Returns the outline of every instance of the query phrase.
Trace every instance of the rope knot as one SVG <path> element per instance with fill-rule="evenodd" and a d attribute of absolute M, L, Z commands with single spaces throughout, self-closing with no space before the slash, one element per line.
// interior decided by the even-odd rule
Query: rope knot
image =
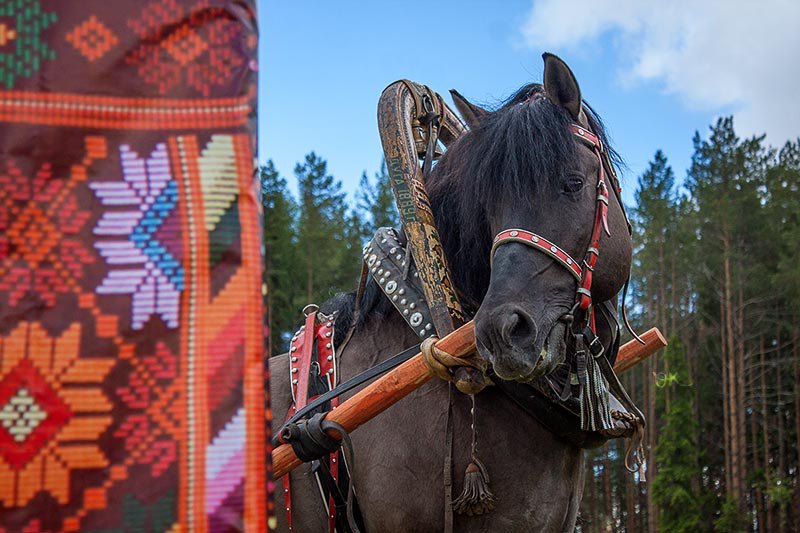
<path fill-rule="evenodd" d="M 492 383 L 486 374 L 488 367 L 488 362 L 474 352 L 468 356 L 457 357 L 436 346 L 438 338 L 434 336 L 424 340 L 421 345 L 421 351 L 425 364 L 432 373 L 444 381 L 453 382 L 458 390 L 465 394 L 476 394 Z"/>

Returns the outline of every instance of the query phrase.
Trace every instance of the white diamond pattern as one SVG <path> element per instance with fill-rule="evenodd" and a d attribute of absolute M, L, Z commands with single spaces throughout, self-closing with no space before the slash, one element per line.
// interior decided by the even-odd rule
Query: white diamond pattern
<path fill-rule="evenodd" d="M 23 442 L 48 415 L 37 403 L 26 388 L 20 388 L 0 410 L 0 423 L 12 436 L 16 442 Z"/>

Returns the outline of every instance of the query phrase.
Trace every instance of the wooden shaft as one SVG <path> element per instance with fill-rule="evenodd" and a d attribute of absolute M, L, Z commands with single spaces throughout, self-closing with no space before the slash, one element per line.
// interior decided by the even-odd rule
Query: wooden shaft
<path fill-rule="evenodd" d="M 339 423 L 346 431 L 351 432 L 427 382 L 433 377 L 423 360 L 421 352 L 407 361 L 384 375 L 345 401 L 337 408 L 327 414 L 326 419 Z M 625 371 L 662 348 L 668 343 L 656 327 L 641 335 L 646 344 L 642 345 L 634 340 L 623 345 L 620 349 L 614 369 L 618 372 Z M 475 351 L 474 323 L 470 321 L 437 342 L 436 347 L 456 357 L 468 356 Z M 273 478 L 277 479 L 303 463 L 297 458 L 290 444 L 283 444 L 272 450 Z M 331 431 L 331 437 L 340 437 L 337 432 Z"/>
<path fill-rule="evenodd" d="M 619 374 L 626 371 L 656 352 L 660 350 L 669 344 L 658 328 L 652 328 L 640 336 L 645 341 L 644 345 L 635 340 L 631 340 L 621 347 L 618 353 L 614 366 L 615 373 Z"/>

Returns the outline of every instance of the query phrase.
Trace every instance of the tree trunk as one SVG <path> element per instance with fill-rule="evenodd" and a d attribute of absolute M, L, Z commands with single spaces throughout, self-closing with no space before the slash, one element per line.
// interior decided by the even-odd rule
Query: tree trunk
<path fill-rule="evenodd" d="M 613 532 L 614 528 L 613 507 L 613 499 L 611 477 L 611 470 L 610 447 L 609 442 L 606 442 L 603 448 L 603 481 L 604 503 L 604 524 L 603 531 L 608 532 Z"/>
<path fill-rule="evenodd" d="M 763 503 L 763 491 L 760 485 L 756 483 L 753 497 L 754 499 L 754 505 L 757 521 L 756 531 L 759 533 L 764 531 L 765 525 Z M 750 415 L 750 439 L 753 444 L 753 457 L 752 461 L 754 470 L 758 471 L 761 469 L 757 443 L 758 432 L 757 427 L 756 416 Z M 760 347 L 763 351 L 763 340 L 760 341 Z M 755 394 L 750 397 L 755 399 Z M 755 407 L 755 401 L 752 406 Z"/>
<path fill-rule="evenodd" d="M 767 401 L 766 375 L 768 371 L 765 361 L 765 349 L 763 337 L 760 340 L 761 348 L 760 359 L 761 373 L 760 377 L 761 395 L 761 410 L 763 425 L 762 433 L 763 437 L 763 450 L 765 481 L 765 487 L 770 488 L 772 481 L 772 468 L 770 456 L 769 425 L 769 413 Z M 769 533 L 773 531 L 773 518 L 770 501 L 767 497 L 765 501 L 766 529 Z"/>
<path fill-rule="evenodd" d="M 784 410 L 782 394 L 783 390 L 783 376 L 780 368 L 777 368 L 777 393 L 778 403 L 777 407 L 778 425 L 778 462 L 777 469 L 779 478 L 784 484 L 787 480 L 786 471 L 786 456 L 785 433 Z M 787 516 L 785 504 L 779 507 L 779 532 L 784 533 L 787 529 Z M 777 345 L 780 346 L 780 338 Z"/>
<path fill-rule="evenodd" d="M 735 500 L 737 509 L 741 510 L 742 499 L 741 494 L 741 477 L 738 453 L 740 448 L 739 421 L 739 414 L 737 408 L 737 381 L 736 349 L 734 339 L 734 331 L 733 304 L 730 256 L 730 241 L 726 230 L 723 239 L 723 268 L 724 272 L 723 291 L 724 298 L 725 348 L 728 371 L 728 393 L 729 399 L 728 406 L 730 413 L 730 449 L 728 453 L 731 466 L 731 485 L 728 495 Z"/>
<path fill-rule="evenodd" d="M 655 455 L 656 435 L 656 410 L 655 393 L 653 381 L 657 368 L 657 361 L 655 357 L 650 357 L 647 362 L 647 367 L 648 371 L 646 376 L 645 385 L 647 408 L 648 431 L 647 432 L 647 457 L 648 465 L 647 478 L 648 482 L 647 493 L 648 533 L 658 533 L 658 506 L 653 496 L 652 485 L 657 475 L 657 467 Z"/>
<path fill-rule="evenodd" d="M 724 301 L 720 298 L 720 342 L 723 403 L 724 439 L 724 444 L 723 448 L 725 468 L 724 468 L 726 496 L 730 497 L 732 492 L 733 482 L 732 478 L 731 443 L 731 396 L 728 375 L 729 377 L 729 369 L 726 345 L 726 326 Z"/>
<path fill-rule="evenodd" d="M 625 477 L 626 497 L 626 514 L 625 527 L 626 533 L 634 533 L 638 531 L 636 524 L 636 494 L 638 490 L 635 485 L 634 475 L 626 473 Z M 635 372 L 630 372 L 627 381 L 628 389 L 631 395 L 635 398 L 636 388 Z"/>
<path fill-rule="evenodd" d="M 747 486 L 746 481 L 748 477 L 747 443 L 746 436 L 746 419 L 747 413 L 746 408 L 745 371 L 745 349 L 744 326 L 744 302 L 742 282 L 742 275 L 737 276 L 738 294 L 735 341 L 737 348 L 736 355 L 737 397 L 737 417 L 738 423 L 737 434 L 739 438 L 737 451 L 740 481 L 739 479 L 740 492 L 739 496 L 741 505 L 744 505 L 744 498 Z"/>
<path fill-rule="evenodd" d="M 795 415 L 796 443 L 797 460 L 796 469 L 800 469 L 800 325 L 798 322 L 797 316 L 793 315 L 792 320 L 792 342 L 793 364 L 793 371 L 795 402 Z M 800 484 L 800 480 L 795 479 L 793 515 L 792 517 L 796 530 L 800 524 Z"/>
<path fill-rule="evenodd" d="M 678 300 L 677 293 L 676 270 L 676 253 L 671 253 L 671 262 L 670 266 L 671 272 L 671 290 L 670 329 L 667 333 L 667 336 L 676 334 L 677 330 Z"/>

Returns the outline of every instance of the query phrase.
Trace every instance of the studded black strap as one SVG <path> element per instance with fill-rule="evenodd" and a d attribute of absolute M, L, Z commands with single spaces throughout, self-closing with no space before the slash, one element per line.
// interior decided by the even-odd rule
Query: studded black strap
<path fill-rule="evenodd" d="M 436 334 L 432 320 L 418 277 L 418 272 L 411 258 L 407 256 L 405 247 L 401 243 L 397 231 L 393 228 L 379 228 L 373 239 L 363 250 L 364 260 L 374 281 L 410 327 L 422 340 Z"/>

